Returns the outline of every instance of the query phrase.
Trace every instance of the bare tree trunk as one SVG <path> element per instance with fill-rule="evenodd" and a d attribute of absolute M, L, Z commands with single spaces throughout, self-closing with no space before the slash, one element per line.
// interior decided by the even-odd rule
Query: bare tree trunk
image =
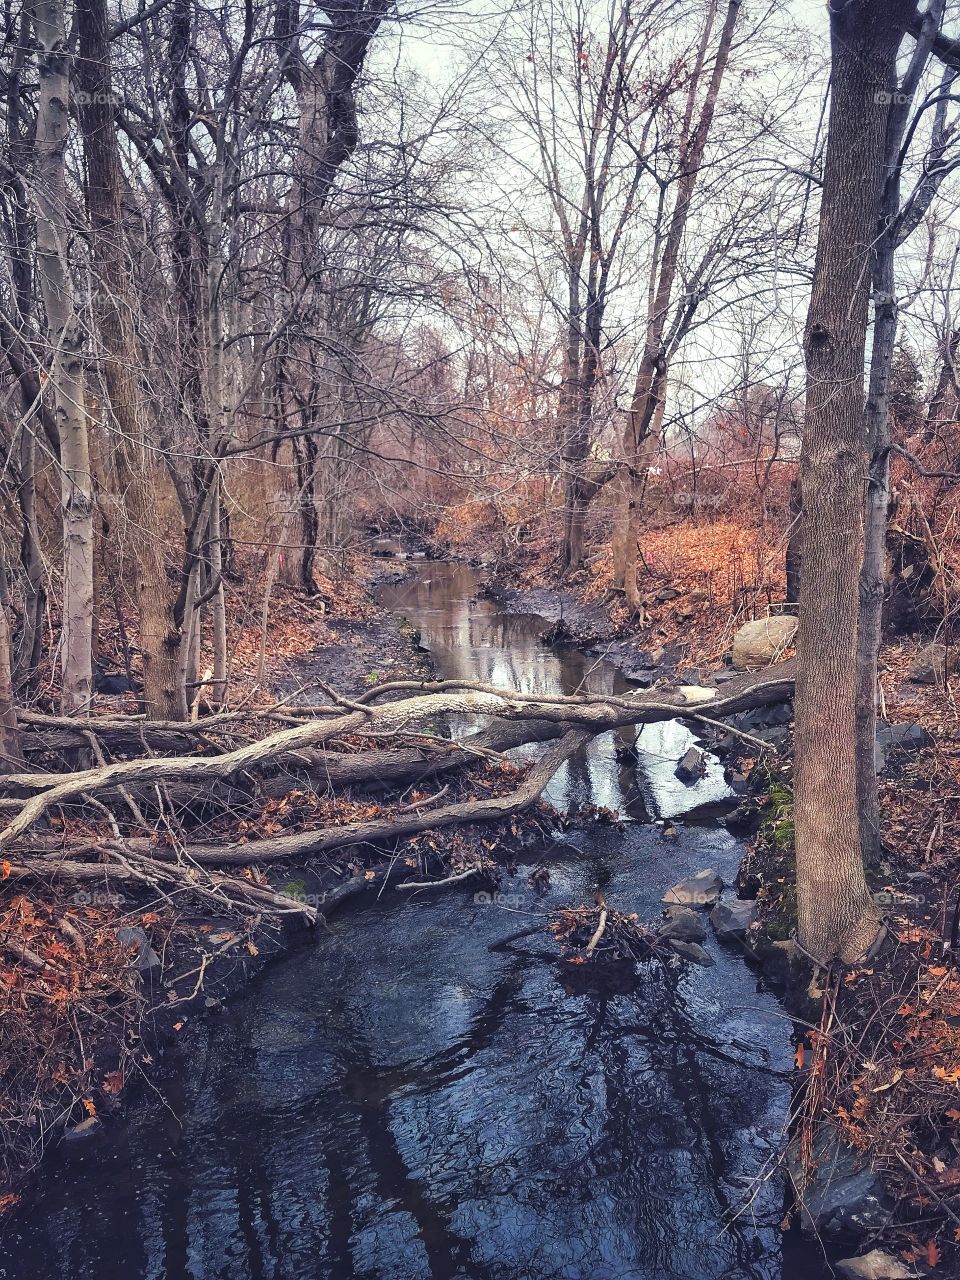
<path fill-rule="evenodd" d="M 729 0 L 708 87 L 695 128 L 690 130 L 696 96 L 717 6 L 716 0 L 712 2 L 688 97 L 680 161 L 681 168 L 675 203 L 669 222 L 649 314 L 640 365 L 624 432 L 624 464 L 620 481 L 619 515 L 613 549 L 614 588 L 623 590 L 628 605 L 638 613 L 641 607 L 637 579 L 639 515 L 645 476 L 658 447 L 667 375 L 667 362 L 664 339 L 683 238 L 688 221 L 692 197 L 704 155 L 739 12 L 740 0 Z"/>
<path fill-rule="evenodd" d="M 226 700 L 228 663 L 227 654 L 227 635 L 222 540 L 222 480 L 219 472 L 214 482 L 216 486 L 211 504 L 210 527 L 210 546 L 209 563 L 213 589 L 212 610 L 213 676 L 211 690 L 211 700 L 215 706 L 223 705 Z"/>
<path fill-rule="evenodd" d="M 866 884 L 861 849 L 856 750 L 857 640 L 859 612 L 858 582 L 863 563 L 864 533 L 863 483 L 867 465 L 863 381 L 872 260 L 883 186 L 888 103 L 896 86 L 896 56 L 910 7 L 906 0 L 879 9 L 867 0 L 831 5 L 832 91 L 816 264 L 804 343 L 807 372 L 807 400 L 801 458 L 803 533 L 796 703 L 795 804 L 799 942 L 819 962 L 856 961 L 877 935 L 878 914 Z"/>
<path fill-rule="evenodd" d="M 866 494 L 864 559 L 860 577 L 860 613 L 857 644 L 857 769 L 862 851 L 867 866 L 879 863 L 881 851 L 880 818 L 876 757 L 878 663 L 887 577 L 886 539 L 890 493 L 890 376 L 898 325 L 895 270 L 895 255 L 901 236 L 900 154 L 909 112 L 943 14 L 944 0 L 935 0 L 929 8 L 908 69 L 888 113 L 883 188 L 873 270 L 874 319 L 866 413 L 866 428 L 870 462 Z M 933 146 L 936 151 L 945 123 L 945 101 L 938 106 L 934 121 Z"/>
<path fill-rule="evenodd" d="M 147 715 L 160 720 L 187 717 L 186 693 L 179 680 L 179 648 L 183 637 L 173 618 L 177 585 L 167 570 L 171 551 L 183 540 L 179 503 L 168 472 L 155 451 L 161 433 L 147 406 L 136 373 L 143 364 L 131 321 L 135 309 L 126 267 L 121 212 L 121 177 L 114 116 L 107 14 L 104 0 L 80 0 L 77 10 L 79 32 L 78 83 L 81 87 L 80 112 L 87 172 L 86 193 L 91 222 L 91 249 L 99 280 L 93 305 L 105 351 L 101 367 L 110 405 L 120 433 L 113 457 L 123 483 L 124 504 L 131 526 L 129 569 L 132 573 L 139 614 L 139 638 L 143 659 L 144 702 Z"/>
<path fill-rule="evenodd" d="M 38 45 L 40 91 L 36 129 L 35 156 L 38 270 L 47 323 L 51 386 L 60 445 L 63 542 L 63 619 L 61 645 L 62 705 L 65 712 L 87 709 L 93 692 L 93 604 L 94 582 L 93 488 L 84 394 L 83 331 L 74 305 L 69 268 L 70 230 L 67 215 L 65 152 L 69 126 L 69 66 L 63 0 L 34 0 L 33 15 Z"/>
<path fill-rule="evenodd" d="M 950 416 L 948 405 L 951 401 L 956 405 L 957 395 L 957 356 L 960 349 L 960 329 L 954 329 L 942 342 L 942 359 L 936 385 L 929 401 L 925 427 L 925 436 L 932 439 L 942 419 Z"/>
<path fill-rule="evenodd" d="M 10 633 L 5 602 L 0 598 L 0 773 L 14 772 L 23 767 L 23 755 L 20 744 L 11 671 Z"/>
<path fill-rule="evenodd" d="M 29 688 L 35 679 L 42 648 L 42 626 L 46 594 L 36 506 L 36 448 L 35 425 L 31 424 L 22 432 L 17 480 L 17 493 L 21 519 L 20 564 L 23 580 L 23 611 L 18 653 L 12 660 L 12 676 L 15 689 Z"/>

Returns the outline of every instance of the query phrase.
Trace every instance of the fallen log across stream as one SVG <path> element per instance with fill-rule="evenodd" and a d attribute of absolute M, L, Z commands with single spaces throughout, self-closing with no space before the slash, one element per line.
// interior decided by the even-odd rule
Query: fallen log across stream
<path fill-rule="evenodd" d="M 12 874 L 87 877 L 91 857 L 100 874 L 149 879 L 151 863 L 165 885 L 178 874 L 220 897 L 233 887 L 221 878 L 214 886 L 203 878 L 215 868 L 285 861 L 360 845 L 385 844 L 427 830 L 510 818 L 534 804 L 560 766 L 593 737 L 611 729 L 673 719 L 712 726 L 735 713 L 784 700 L 792 695 L 795 669 L 791 661 L 757 673 L 738 676 L 719 687 L 680 685 L 616 696 L 587 693 L 570 696 L 529 695 L 471 682 L 396 682 L 372 688 L 355 701 L 339 700 L 306 719 L 212 754 L 146 755 L 67 773 L 21 772 L 0 777 L 0 797 L 7 820 L 0 830 L 0 849 Z M 188 834 L 156 839 L 139 835 L 123 836 L 106 800 L 123 804 L 137 817 L 137 795 L 173 786 L 202 794 L 243 781 L 274 795 L 294 789 L 307 776 L 313 789 L 333 792 L 372 784 L 379 789 L 416 784 L 526 743 L 553 741 L 511 792 L 432 807 L 428 802 L 355 822 L 340 822 L 252 840 L 245 835 L 215 843 L 191 841 Z M 67 842 L 35 829 L 51 810 L 80 804 L 110 819 L 113 835 L 101 841 Z M 449 715 L 491 719 L 488 726 L 457 742 L 424 731 Z M 244 890 L 239 897 L 267 908 L 267 890 L 252 894 Z M 84 730 L 101 739 L 97 720 L 84 721 Z M 140 722 L 139 739 L 148 743 L 153 726 Z M 43 731 L 51 730 L 53 717 L 43 717 Z M 230 717 L 217 717 L 219 730 L 230 723 Z M 198 739 L 185 737 L 195 752 Z"/>

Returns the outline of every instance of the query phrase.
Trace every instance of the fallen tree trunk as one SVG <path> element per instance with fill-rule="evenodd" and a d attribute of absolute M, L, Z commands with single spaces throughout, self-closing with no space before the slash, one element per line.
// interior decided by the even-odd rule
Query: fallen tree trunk
<path fill-rule="evenodd" d="M 251 842 L 216 845 L 190 846 L 189 858 L 201 865 L 244 865 L 291 859 L 365 844 L 376 845 L 418 833 L 466 823 L 502 820 L 522 812 L 534 803 L 562 764 L 589 741 L 593 734 L 584 729 L 571 729 L 535 763 L 519 787 L 503 796 L 457 802 L 445 807 L 284 834 Z M 174 857 L 173 852 L 152 846 L 147 841 L 130 841 L 130 846 L 164 860 Z"/>
<path fill-rule="evenodd" d="M 418 695 L 378 706 L 358 705 L 340 715 L 287 728 L 220 755 L 157 757 L 119 762 L 64 775 L 17 773 L 0 779 L 2 790 L 35 792 L 0 833 L 1 846 L 28 830 L 49 808 L 116 787 L 154 783 L 186 782 L 201 787 L 286 758 L 309 764 L 309 752 L 337 738 L 354 735 L 379 740 L 407 735 L 436 717 L 448 714 L 491 717 L 506 723 L 542 722 L 562 728 L 579 727 L 596 734 L 615 728 L 676 718 L 695 722 L 705 717 L 708 721 L 790 696 L 794 674 L 790 663 L 757 675 L 736 679 L 722 689 L 682 686 L 672 690 L 640 692 L 620 697 L 593 695 L 547 697 L 522 694 L 481 685 L 460 686 L 455 693 L 445 681 L 438 692 Z"/>

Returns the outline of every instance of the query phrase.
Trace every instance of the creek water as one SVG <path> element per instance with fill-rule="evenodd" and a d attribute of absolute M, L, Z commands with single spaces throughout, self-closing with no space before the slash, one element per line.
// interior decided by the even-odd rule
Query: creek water
<path fill-rule="evenodd" d="M 532 850 L 485 900 L 468 888 L 385 896 L 348 907 L 309 943 L 274 963 L 221 1013 L 193 1022 L 125 1118 L 81 1164 L 53 1152 L 36 1187 L 7 1222 L 0 1245 L 1 1280 L 311 1280 L 454 1280 L 810 1280 L 828 1274 L 816 1249 L 781 1235 L 782 1191 L 775 1173 L 789 1100 L 790 1028 L 782 1010 L 737 953 L 707 941 L 715 964 L 667 979 L 659 969 L 616 988 L 565 979 L 547 932 L 492 951 L 489 947 L 565 904 L 588 902 L 599 884 L 611 904 L 652 919 L 669 884 L 708 865 L 732 881 L 742 850 L 716 823 L 681 823 L 677 839 L 665 840 L 650 816 L 679 814 L 726 793 L 718 765 L 692 789 L 677 783 L 672 770 L 691 738 L 685 729 L 673 725 L 642 731 L 635 762 L 622 763 L 634 732 L 603 735 L 555 777 L 547 796 L 559 805 L 588 803 L 619 811 L 627 823 L 579 830 L 549 850 L 550 884 L 538 893 L 526 882 L 545 850 Z M 542 619 L 506 615 L 476 596 L 477 576 L 465 566 L 420 562 L 409 579 L 383 588 L 382 600 L 417 627 L 439 673 L 545 693 L 625 689 L 628 683 L 606 662 L 541 644 Z"/>

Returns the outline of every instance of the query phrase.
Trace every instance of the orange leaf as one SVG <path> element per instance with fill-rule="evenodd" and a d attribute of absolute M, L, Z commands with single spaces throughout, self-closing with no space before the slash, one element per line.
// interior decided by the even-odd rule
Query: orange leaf
<path fill-rule="evenodd" d="M 804 1045 L 801 1043 L 797 1045 L 795 1053 L 795 1063 L 796 1069 L 800 1070 L 804 1067 L 805 1054 Z"/>
<path fill-rule="evenodd" d="M 927 1246 L 927 1263 L 932 1268 L 937 1267 L 940 1261 L 940 1251 L 935 1240 L 930 1240 Z"/>
<path fill-rule="evenodd" d="M 121 1091 L 124 1082 L 122 1073 L 119 1070 L 105 1074 L 102 1086 L 104 1093 L 111 1094 L 116 1094 Z"/>
<path fill-rule="evenodd" d="M 82 1104 L 88 1115 L 88 1116 L 92 1117 L 96 1115 L 96 1108 L 91 1098 L 82 1098 Z"/>
<path fill-rule="evenodd" d="M 0 879 L 5 879 L 9 878 L 12 869 L 10 861 L 5 858 L 0 866 Z"/>

